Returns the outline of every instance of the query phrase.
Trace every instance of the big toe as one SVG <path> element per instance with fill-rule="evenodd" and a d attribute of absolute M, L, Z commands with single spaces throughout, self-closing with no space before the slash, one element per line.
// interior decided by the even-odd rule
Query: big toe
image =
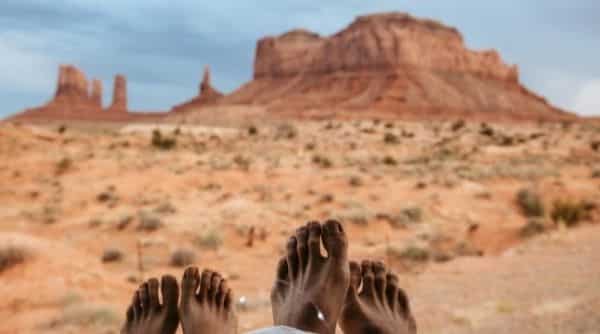
<path fill-rule="evenodd" d="M 324 224 L 322 233 L 323 243 L 326 250 L 328 254 L 328 258 L 334 261 L 341 263 L 345 263 L 347 260 L 347 238 L 344 230 L 341 224 L 338 221 L 330 220 Z"/>

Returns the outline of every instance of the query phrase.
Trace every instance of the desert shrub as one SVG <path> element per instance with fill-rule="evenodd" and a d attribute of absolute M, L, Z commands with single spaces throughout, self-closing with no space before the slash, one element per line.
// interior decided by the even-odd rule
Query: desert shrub
<path fill-rule="evenodd" d="M 159 149 L 165 150 L 169 150 L 175 147 L 176 145 L 176 141 L 174 138 L 164 137 L 159 129 L 154 129 L 156 130 L 153 130 L 151 142 L 152 146 Z"/>
<path fill-rule="evenodd" d="M 211 229 L 197 236 L 194 242 L 199 248 L 217 250 L 223 243 L 223 238 L 220 231 L 216 229 Z"/>
<path fill-rule="evenodd" d="M 383 139 L 385 144 L 397 144 L 399 141 L 398 136 L 394 135 L 396 134 L 390 133 L 389 132 L 384 134 L 384 138 Z"/>
<path fill-rule="evenodd" d="M 58 127 L 57 132 L 60 134 L 64 134 L 67 130 L 67 126 L 63 124 Z"/>
<path fill-rule="evenodd" d="M 350 176 L 349 182 L 350 186 L 357 187 L 359 187 L 363 185 L 363 183 L 362 179 L 358 176 L 352 176 L 351 178 Z"/>
<path fill-rule="evenodd" d="M 250 167 L 252 163 L 251 159 L 242 155 L 238 154 L 233 158 L 233 162 L 240 168 L 247 171 Z"/>
<path fill-rule="evenodd" d="M 382 161 L 383 164 L 385 165 L 392 166 L 396 166 L 398 163 L 396 159 L 390 156 L 385 156 Z"/>
<path fill-rule="evenodd" d="M 400 248 L 395 246 L 391 246 L 387 247 L 386 251 L 388 256 L 402 260 L 407 260 L 413 262 L 427 262 L 430 258 L 430 250 L 424 246 L 412 245 L 406 246 L 408 247 Z"/>
<path fill-rule="evenodd" d="M 551 217 L 554 222 L 563 222 L 566 226 L 571 227 L 578 225 L 580 221 L 586 218 L 587 212 L 587 204 L 582 201 L 558 200 L 553 202 L 553 206 L 551 214 Z"/>
<path fill-rule="evenodd" d="M 600 178 L 600 168 L 593 170 L 591 174 L 591 177 L 594 178 Z"/>
<path fill-rule="evenodd" d="M 463 119 L 461 119 L 452 123 L 451 128 L 452 131 L 455 132 L 459 131 L 460 130 L 465 127 L 466 123 Z"/>
<path fill-rule="evenodd" d="M 72 167 L 73 163 L 72 159 L 68 157 L 65 157 L 63 158 L 57 162 L 56 167 L 55 169 L 57 174 L 62 174 L 66 172 Z"/>
<path fill-rule="evenodd" d="M 600 140 L 596 140 L 598 141 L 592 141 L 590 144 L 590 148 L 591 146 L 592 150 L 600 152 Z"/>
<path fill-rule="evenodd" d="M 537 235 L 541 234 L 545 232 L 547 228 L 545 223 L 543 219 L 535 219 L 535 218 L 529 220 L 526 225 L 521 228 L 519 232 L 522 237 L 527 238 L 533 237 Z"/>
<path fill-rule="evenodd" d="M 163 224 L 160 218 L 154 214 L 150 212 L 141 210 L 138 214 L 139 222 L 137 229 L 140 230 L 152 232 L 157 230 L 163 226 Z"/>
<path fill-rule="evenodd" d="M 400 212 L 388 214 L 389 213 L 381 213 L 377 214 L 377 218 L 385 220 L 390 223 L 393 228 L 405 228 L 412 224 L 420 223 L 423 218 L 423 213 L 421 208 L 416 206 L 403 208 Z"/>
<path fill-rule="evenodd" d="M 310 151 L 314 150 L 316 148 L 316 144 L 311 142 L 312 143 L 307 143 L 305 146 L 305 150 Z"/>
<path fill-rule="evenodd" d="M 12 244 L 7 244 L 3 245 L 0 245 L 0 273 L 14 266 L 25 262 L 29 254 L 28 250 L 24 247 L 18 245 Z"/>
<path fill-rule="evenodd" d="M 312 159 L 312 162 L 322 168 L 330 168 L 334 165 L 333 164 L 329 158 L 321 155 L 314 155 Z"/>
<path fill-rule="evenodd" d="M 177 136 L 181 135 L 182 132 L 180 127 L 176 127 L 173 131 L 173 136 Z"/>
<path fill-rule="evenodd" d="M 176 267 L 185 267 L 191 265 L 195 262 L 196 256 L 194 252 L 190 250 L 186 249 L 177 249 L 172 253 L 170 261 L 170 265 Z"/>
<path fill-rule="evenodd" d="M 258 128 L 254 125 L 250 125 L 247 130 L 248 135 L 253 136 L 258 135 Z"/>
<path fill-rule="evenodd" d="M 493 136 L 495 132 L 493 128 L 486 123 L 482 123 L 480 129 L 479 133 L 484 136 L 492 137 Z"/>
<path fill-rule="evenodd" d="M 543 217 L 545 210 L 543 203 L 539 195 L 535 192 L 529 189 L 521 189 L 517 194 L 516 200 L 523 214 L 527 217 Z"/>
<path fill-rule="evenodd" d="M 156 213 L 163 214 L 173 214 L 177 212 L 177 208 L 170 202 L 168 201 L 166 201 L 156 206 L 153 211 Z"/>
<path fill-rule="evenodd" d="M 122 260 L 124 256 L 124 254 L 121 250 L 114 248 L 108 248 L 104 250 L 104 251 L 101 259 L 103 263 L 118 262 Z"/>
<path fill-rule="evenodd" d="M 276 129 L 275 139 L 293 139 L 297 137 L 298 132 L 297 128 L 293 125 L 288 123 L 282 123 L 284 124 L 280 124 Z"/>

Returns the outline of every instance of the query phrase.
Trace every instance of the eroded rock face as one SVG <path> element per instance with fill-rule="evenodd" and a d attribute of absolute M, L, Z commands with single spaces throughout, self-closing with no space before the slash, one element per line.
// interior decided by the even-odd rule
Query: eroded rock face
<path fill-rule="evenodd" d="M 212 105 L 218 102 L 224 95 L 213 87 L 211 81 L 211 74 L 210 69 L 207 65 L 204 70 L 203 77 L 201 83 L 199 87 L 199 92 L 197 96 L 190 100 L 182 104 L 176 106 L 172 108 L 172 111 L 177 112 L 182 112 L 191 110 L 196 109 L 200 107 L 208 105 Z"/>
<path fill-rule="evenodd" d="M 115 76 L 113 94 L 113 98 L 112 103 L 108 111 L 113 112 L 123 113 L 127 112 L 127 81 L 125 76 L 119 74 Z"/>
<path fill-rule="evenodd" d="M 126 78 L 121 75 L 116 76 L 115 81 L 113 101 L 110 107 L 105 110 L 102 109 L 102 82 L 94 79 L 90 84 L 82 71 L 72 65 L 62 65 L 59 69 L 57 87 L 53 99 L 43 106 L 26 110 L 10 118 L 21 121 L 52 121 L 56 120 L 65 121 L 73 120 L 94 121 L 112 121 L 117 122 L 138 120 L 143 121 L 150 120 L 155 121 L 164 118 L 168 113 L 160 112 L 129 113 L 127 109 L 127 101 Z"/>
<path fill-rule="evenodd" d="M 74 66 L 70 65 L 62 65 L 59 69 L 59 73 L 56 91 L 54 98 L 49 104 L 85 104 L 89 103 L 88 86 L 88 81 L 84 73 Z"/>
<path fill-rule="evenodd" d="M 92 86 L 90 98 L 91 98 L 91 101 L 95 107 L 102 108 L 102 96 L 103 92 L 102 81 L 96 79 L 92 81 Z"/>
<path fill-rule="evenodd" d="M 254 68 L 254 80 L 227 97 L 223 103 L 265 105 L 282 112 L 287 110 L 298 115 L 298 110 L 317 109 L 357 109 L 362 112 L 381 112 L 391 115 L 410 115 L 426 117 L 432 115 L 472 115 L 482 114 L 496 118 L 515 118 L 534 119 L 564 117 L 565 113 L 551 106 L 542 98 L 532 93 L 519 83 L 519 74 L 516 66 L 505 64 L 495 50 L 473 51 L 466 47 L 462 36 L 456 29 L 431 20 L 419 19 L 404 13 L 386 13 L 359 17 L 345 29 L 327 38 L 304 30 L 294 30 L 277 37 L 262 38 L 258 43 Z"/>

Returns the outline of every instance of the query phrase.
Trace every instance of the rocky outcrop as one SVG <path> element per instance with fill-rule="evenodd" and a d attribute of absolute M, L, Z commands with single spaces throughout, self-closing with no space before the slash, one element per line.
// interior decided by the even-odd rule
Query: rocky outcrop
<path fill-rule="evenodd" d="M 116 113 L 127 113 L 127 81 L 125 76 L 119 74 L 115 76 L 114 83 L 113 94 L 113 98 L 112 103 L 107 112 Z"/>
<path fill-rule="evenodd" d="M 350 26 L 327 38 L 305 30 L 294 30 L 277 37 L 263 38 L 258 42 L 254 67 L 254 80 L 243 86 L 225 99 L 223 103 L 264 105 L 281 113 L 290 112 L 298 116 L 309 110 L 335 110 L 347 115 L 367 114 L 373 112 L 386 114 L 394 117 L 411 115 L 423 118 L 428 116 L 479 115 L 494 118 L 521 118 L 530 119 L 563 117 L 567 114 L 551 106 L 542 98 L 532 93 L 519 83 L 519 72 L 516 66 L 505 64 L 495 50 L 473 51 L 467 48 L 462 36 L 456 29 L 431 20 L 415 18 L 405 13 L 387 13 L 358 17 Z M 345 113 L 354 109 L 356 113 Z"/>
<path fill-rule="evenodd" d="M 102 109 L 102 81 L 96 80 L 88 81 L 85 74 L 73 65 L 61 65 L 59 71 L 56 90 L 53 99 L 43 106 L 26 110 L 10 118 L 19 121 L 67 121 L 72 120 L 95 121 L 113 121 L 117 122 L 126 121 L 154 121 L 165 117 L 167 113 L 132 113 L 127 111 L 127 99 L 126 78 L 120 74 L 115 77 L 113 100 L 111 106 L 106 109 Z"/>
<path fill-rule="evenodd" d="M 198 95 L 192 99 L 182 104 L 176 106 L 172 108 L 172 111 L 180 113 L 183 112 L 197 109 L 204 106 L 216 104 L 224 95 L 213 87 L 211 81 L 211 74 L 210 69 L 207 65 L 204 70 L 203 77 L 199 89 Z"/>
<path fill-rule="evenodd" d="M 95 107 L 102 108 L 102 96 L 103 92 L 102 81 L 96 79 L 92 81 L 92 85 L 91 96 L 90 94 L 91 101 Z"/>

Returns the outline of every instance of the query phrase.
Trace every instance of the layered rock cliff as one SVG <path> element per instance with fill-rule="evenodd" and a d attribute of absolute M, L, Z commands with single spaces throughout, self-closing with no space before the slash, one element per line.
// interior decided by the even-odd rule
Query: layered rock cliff
<path fill-rule="evenodd" d="M 274 111 L 289 112 L 302 115 L 303 111 L 321 109 L 345 111 L 349 109 L 364 113 L 381 112 L 396 116 L 409 115 L 417 116 L 483 114 L 493 118 L 522 118 L 529 119 L 562 117 L 568 115 L 551 106 L 542 98 L 532 93 L 519 83 L 519 73 L 516 66 L 505 64 L 495 50 L 473 51 L 467 48 L 461 34 L 455 29 L 435 21 L 415 18 L 405 13 L 388 13 L 358 17 L 350 26 L 327 38 L 305 30 L 294 30 L 277 37 L 263 38 L 258 42 L 254 67 L 254 79 L 224 99 L 224 103 L 265 105 Z"/>

